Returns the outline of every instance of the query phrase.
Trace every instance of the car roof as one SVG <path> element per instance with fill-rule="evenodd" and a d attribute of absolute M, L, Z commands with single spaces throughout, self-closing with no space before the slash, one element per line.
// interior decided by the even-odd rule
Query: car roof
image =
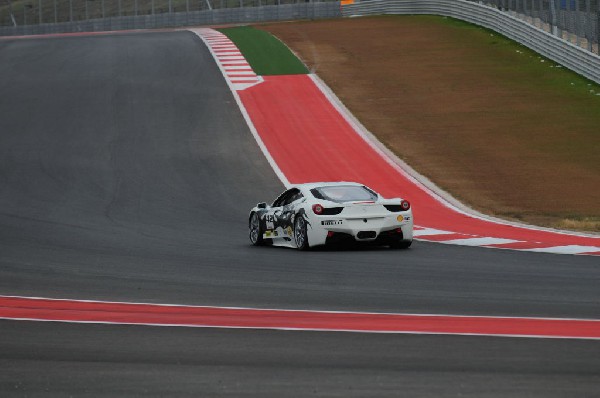
<path fill-rule="evenodd" d="M 303 188 L 308 190 L 316 188 L 334 186 L 364 186 L 364 184 L 353 182 L 347 182 L 340 181 L 336 182 L 317 182 L 300 184 L 296 184 L 292 187 L 301 188 Z"/>

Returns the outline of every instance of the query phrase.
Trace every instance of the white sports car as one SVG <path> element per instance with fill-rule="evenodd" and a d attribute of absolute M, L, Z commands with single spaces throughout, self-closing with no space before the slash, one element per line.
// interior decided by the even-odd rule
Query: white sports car
<path fill-rule="evenodd" d="M 358 242 L 367 242 L 389 246 L 393 248 L 407 248 L 411 245 L 413 237 L 413 218 L 410 203 L 402 198 L 385 199 L 371 189 L 359 183 L 344 182 L 300 184 L 293 186 L 280 195 L 271 206 L 264 202 L 260 203 L 250 211 L 249 219 L 250 239 L 253 245 L 272 245 L 292 247 L 302 250 L 319 245 L 341 243 L 345 241 Z"/>

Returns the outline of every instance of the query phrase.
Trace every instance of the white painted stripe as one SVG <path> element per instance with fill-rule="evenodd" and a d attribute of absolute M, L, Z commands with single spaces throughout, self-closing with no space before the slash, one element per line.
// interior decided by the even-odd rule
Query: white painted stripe
<path fill-rule="evenodd" d="M 261 81 L 257 78 L 253 77 L 229 77 L 230 80 L 235 84 L 251 84 L 249 83 L 255 84 L 260 82 Z"/>
<path fill-rule="evenodd" d="M 479 237 L 477 238 L 456 239 L 445 241 L 439 241 L 439 243 L 460 245 L 465 246 L 479 246 L 499 244 L 504 244 L 520 242 L 522 241 L 501 238 L 483 237 Z"/>
<path fill-rule="evenodd" d="M 219 61 L 224 62 L 231 60 L 235 60 L 240 61 L 238 60 L 243 60 L 247 62 L 243 56 L 217 56 L 215 53 L 215 56 Z"/>
<path fill-rule="evenodd" d="M 231 66 L 226 66 L 223 68 L 227 71 L 234 70 L 247 70 L 252 71 L 252 69 L 248 66 L 250 65 L 235 65 Z"/>
<path fill-rule="evenodd" d="M 238 71 L 240 72 L 232 71 L 228 71 L 227 73 L 227 77 L 235 79 L 236 78 L 240 78 L 247 79 L 251 78 L 258 79 L 258 78 L 259 77 L 251 72 Z"/>
<path fill-rule="evenodd" d="M 235 75 L 237 75 L 252 76 L 256 77 L 257 75 L 252 71 L 239 70 L 237 71 L 227 71 L 228 76 Z"/>
<path fill-rule="evenodd" d="M 526 249 L 522 249 L 523 251 L 542 252 L 552 253 L 559 254 L 576 254 L 592 252 L 600 252 L 600 247 L 592 246 L 569 245 L 565 246 L 559 246 L 542 248 Z"/>
<path fill-rule="evenodd" d="M 457 232 L 452 232 L 434 229 L 432 228 L 423 228 L 425 229 L 414 230 L 413 232 L 413 236 L 416 237 L 420 236 L 437 235 L 451 234 L 455 234 Z"/>
<path fill-rule="evenodd" d="M 234 75 L 228 75 L 227 77 L 233 82 L 244 82 L 246 83 L 252 81 L 259 81 L 258 77 L 256 76 L 238 75 L 232 74 Z"/>
<path fill-rule="evenodd" d="M 248 88 L 252 87 L 258 83 L 260 82 L 255 82 L 257 83 L 232 83 L 231 88 L 232 86 L 232 90 L 238 91 L 242 91 Z"/>

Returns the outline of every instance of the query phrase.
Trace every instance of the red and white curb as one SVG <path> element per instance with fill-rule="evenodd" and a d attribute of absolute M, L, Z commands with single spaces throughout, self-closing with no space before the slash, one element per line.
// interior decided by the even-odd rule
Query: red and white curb
<path fill-rule="evenodd" d="M 213 29 L 207 28 L 199 28 L 197 29 L 189 29 L 203 40 L 216 61 L 232 90 L 238 91 L 246 89 L 262 82 L 264 80 L 255 73 L 245 58 L 235 44 L 225 35 Z"/>
<path fill-rule="evenodd" d="M 600 336 L 600 319 L 574 319 L 519 317 L 494 317 L 451 315 L 349 312 L 269 309 L 175 305 L 161 304 L 110 302 L 10 296 L 0 296 L 0 319 L 13 320 L 48 321 L 76 323 L 186 327 L 252 329 L 309 331 L 413 334 L 457 335 L 598 340 Z"/>
<path fill-rule="evenodd" d="M 541 252 L 557 254 L 600 255 L 600 247 L 595 246 L 567 245 L 558 246 L 542 242 L 517 240 L 503 238 L 487 237 L 467 234 L 417 226 L 415 226 L 413 235 L 416 240 L 448 244 L 466 246 L 474 246 L 503 249 L 509 249 L 522 251 Z"/>

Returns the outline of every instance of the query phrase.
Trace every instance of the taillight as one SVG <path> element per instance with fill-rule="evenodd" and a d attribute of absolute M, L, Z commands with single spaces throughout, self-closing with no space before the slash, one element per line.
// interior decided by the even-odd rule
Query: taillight
<path fill-rule="evenodd" d="M 324 209 L 323 208 L 320 204 L 314 204 L 312 207 L 313 212 L 318 215 L 320 215 L 322 214 Z"/>
<path fill-rule="evenodd" d="M 406 211 L 410 209 L 410 203 L 406 200 L 402 200 L 401 203 L 401 207 L 403 211 Z"/>

